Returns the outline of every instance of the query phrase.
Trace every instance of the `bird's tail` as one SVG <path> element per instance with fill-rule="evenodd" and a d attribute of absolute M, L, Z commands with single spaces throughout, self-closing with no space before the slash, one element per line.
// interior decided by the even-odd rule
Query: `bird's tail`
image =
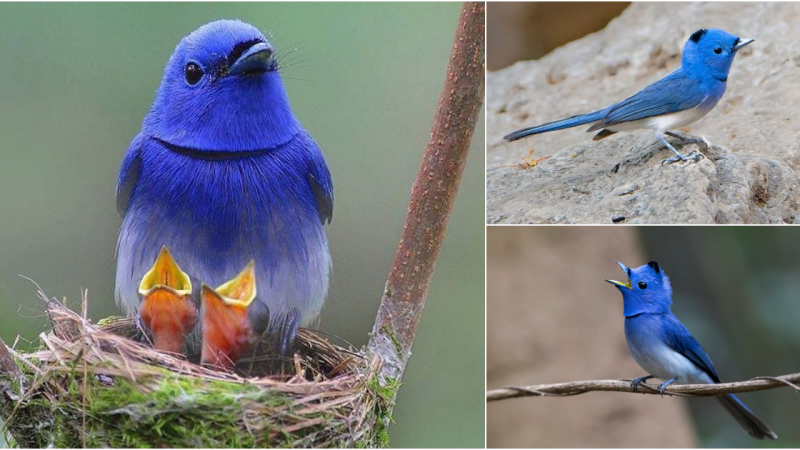
<path fill-rule="evenodd" d="M 599 110 L 593 112 L 539 125 L 519 130 L 504 136 L 504 140 L 511 142 L 531 135 L 564 129 L 595 122 L 603 118 L 606 114 L 606 110 Z"/>
<path fill-rule="evenodd" d="M 776 439 L 777 435 L 763 422 L 759 419 L 740 401 L 733 394 L 726 394 L 714 397 L 736 420 L 752 437 L 759 439 L 769 438 Z"/>

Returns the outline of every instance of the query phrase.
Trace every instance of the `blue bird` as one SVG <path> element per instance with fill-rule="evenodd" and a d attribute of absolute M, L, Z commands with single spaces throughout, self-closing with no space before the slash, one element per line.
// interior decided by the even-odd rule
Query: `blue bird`
<path fill-rule="evenodd" d="M 692 34 L 684 47 L 681 67 L 660 80 L 621 102 L 596 111 L 516 131 L 504 137 L 505 141 L 513 141 L 532 135 L 569 128 L 586 124 L 594 124 L 586 131 L 590 132 L 601 130 L 592 140 L 599 140 L 618 132 L 640 129 L 651 129 L 662 144 L 674 153 L 674 157 L 663 160 L 662 164 L 691 159 L 698 160 L 702 155 L 698 153 L 683 155 L 664 139 L 664 134 L 680 139 L 684 144 L 695 143 L 707 149 L 705 141 L 699 138 L 690 138 L 670 131 L 696 122 L 714 108 L 725 92 L 730 67 L 738 50 L 755 40 L 747 38 L 740 38 L 718 29 L 700 29 Z"/>
<path fill-rule="evenodd" d="M 293 115 L 272 45 L 257 28 L 237 20 L 220 20 L 206 24 L 182 39 L 169 60 L 151 108 L 143 121 L 140 133 L 132 140 L 121 167 L 117 187 L 117 209 L 123 217 L 117 245 L 116 301 L 132 316 L 140 313 L 137 286 L 163 246 L 167 246 L 182 269 L 192 277 L 197 292 L 202 284 L 216 286 L 234 278 L 251 259 L 256 263 L 258 294 L 248 311 L 253 323 L 260 324 L 258 332 L 269 332 L 282 354 L 289 352 L 299 326 L 306 326 L 317 319 L 328 291 L 331 261 L 324 224 L 331 221 L 334 196 L 330 173 L 319 146 Z M 196 329 L 191 351 L 199 355 Z"/>
<path fill-rule="evenodd" d="M 623 295 L 625 321 L 624 330 L 629 349 L 633 358 L 650 375 L 636 378 L 631 384 L 634 392 L 641 382 L 656 377 L 666 381 L 658 386 L 662 395 L 666 387 L 671 384 L 715 384 L 721 382 L 708 355 L 687 329 L 671 312 L 672 290 L 669 279 L 657 263 L 653 261 L 636 269 L 631 269 L 616 261 L 629 278 L 627 282 L 605 280 L 616 286 Z M 732 394 L 725 394 L 714 397 L 752 437 L 759 439 L 776 439 L 777 435 Z"/>

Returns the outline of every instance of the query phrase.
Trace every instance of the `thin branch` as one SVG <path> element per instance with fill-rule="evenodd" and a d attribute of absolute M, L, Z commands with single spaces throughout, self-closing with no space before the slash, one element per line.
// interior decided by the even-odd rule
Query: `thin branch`
<path fill-rule="evenodd" d="M 402 236 L 389 274 L 369 345 L 369 350 L 381 360 L 380 382 L 385 385 L 390 380 L 397 382 L 402 378 L 410 353 L 448 221 L 466 161 L 468 151 L 484 96 L 485 4 L 481 2 L 469 2 L 464 4 L 460 14 L 444 86 L 441 92 L 429 142 L 424 153 L 422 163 L 412 189 L 408 212 Z"/>
<path fill-rule="evenodd" d="M 522 386 L 509 386 L 501 389 L 486 391 L 486 402 L 515 398 L 533 396 L 560 396 L 575 395 L 593 391 L 634 392 L 631 385 L 631 379 L 626 380 L 594 380 L 544 385 Z M 664 395 L 672 395 L 692 397 L 716 396 L 721 394 L 757 391 L 789 386 L 800 392 L 800 387 L 793 383 L 800 383 L 800 373 L 796 373 L 777 377 L 759 377 L 746 381 L 740 382 L 713 384 L 671 385 L 665 388 Z M 635 392 L 646 394 L 660 394 L 657 385 L 641 383 Z"/>

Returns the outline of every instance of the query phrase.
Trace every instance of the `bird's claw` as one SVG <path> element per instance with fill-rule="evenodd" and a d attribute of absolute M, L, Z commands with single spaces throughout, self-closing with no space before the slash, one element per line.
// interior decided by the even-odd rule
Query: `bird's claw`
<path fill-rule="evenodd" d="M 696 150 L 695 150 L 686 155 L 681 155 L 679 154 L 673 157 L 662 160 L 661 165 L 662 167 L 666 163 L 671 163 L 679 161 L 685 161 L 692 160 L 696 162 L 705 157 L 704 155 Z"/>
<path fill-rule="evenodd" d="M 661 396 L 663 399 L 663 394 L 666 387 L 676 381 L 678 378 L 676 377 L 658 385 L 657 387 L 659 390 Z"/>
<path fill-rule="evenodd" d="M 633 392 L 636 392 L 638 387 L 641 383 L 647 384 L 646 380 L 654 377 L 650 376 L 642 376 L 636 378 L 632 380 L 631 385 Z"/>

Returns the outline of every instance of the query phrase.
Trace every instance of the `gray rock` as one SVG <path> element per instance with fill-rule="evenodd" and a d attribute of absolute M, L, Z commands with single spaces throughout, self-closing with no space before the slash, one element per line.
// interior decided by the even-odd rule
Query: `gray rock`
<path fill-rule="evenodd" d="M 560 48 L 540 60 L 521 62 L 487 77 L 487 223 L 800 223 L 797 171 L 800 167 L 800 124 L 797 109 L 800 104 L 800 33 L 800 3 L 647 3 L 635 3 L 603 30 Z M 533 157 L 553 156 L 527 171 L 513 168 L 529 153 L 524 140 L 506 144 L 501 136 L 520 128 L 594 110 L 621 100 L 679 67 L 683 42 L 696 28 L 718 27 L 740 36 L 756 38 L 756 42 L 743 49 L 733 63 L 726 94 L 714 110 L 687 131 L 704 137 L 713 145 L 701 161 L 660 166 L 660 161 L 673 155 L 658 145 L 650 131 L 619 134 L 595 143 L 582 127 L 534 136 L 526 141 L 537 150 Z M 685 153 L 696 148 L 692 145 L 677 149 Z"/>
<path fill-rule="evenodd" d="M 695 223 L 795 223 L 800 217 L 798 202 L 798 176 L 787 164 L 763 156 L 734 153 L 724 147 L 712 145 L 699 162 L 690 161 L 661 166 L 661 161 L 672 154 L 653 140 L 651 133 L 631 134 L 612 137 L 598 143 L 570 146 L 533 168 L 523 170 L 512 167 L 491 168 L 487 172 L 487 223 Z M 678 150 L 688 152 L 694 146 L 687 146 Z"/>

